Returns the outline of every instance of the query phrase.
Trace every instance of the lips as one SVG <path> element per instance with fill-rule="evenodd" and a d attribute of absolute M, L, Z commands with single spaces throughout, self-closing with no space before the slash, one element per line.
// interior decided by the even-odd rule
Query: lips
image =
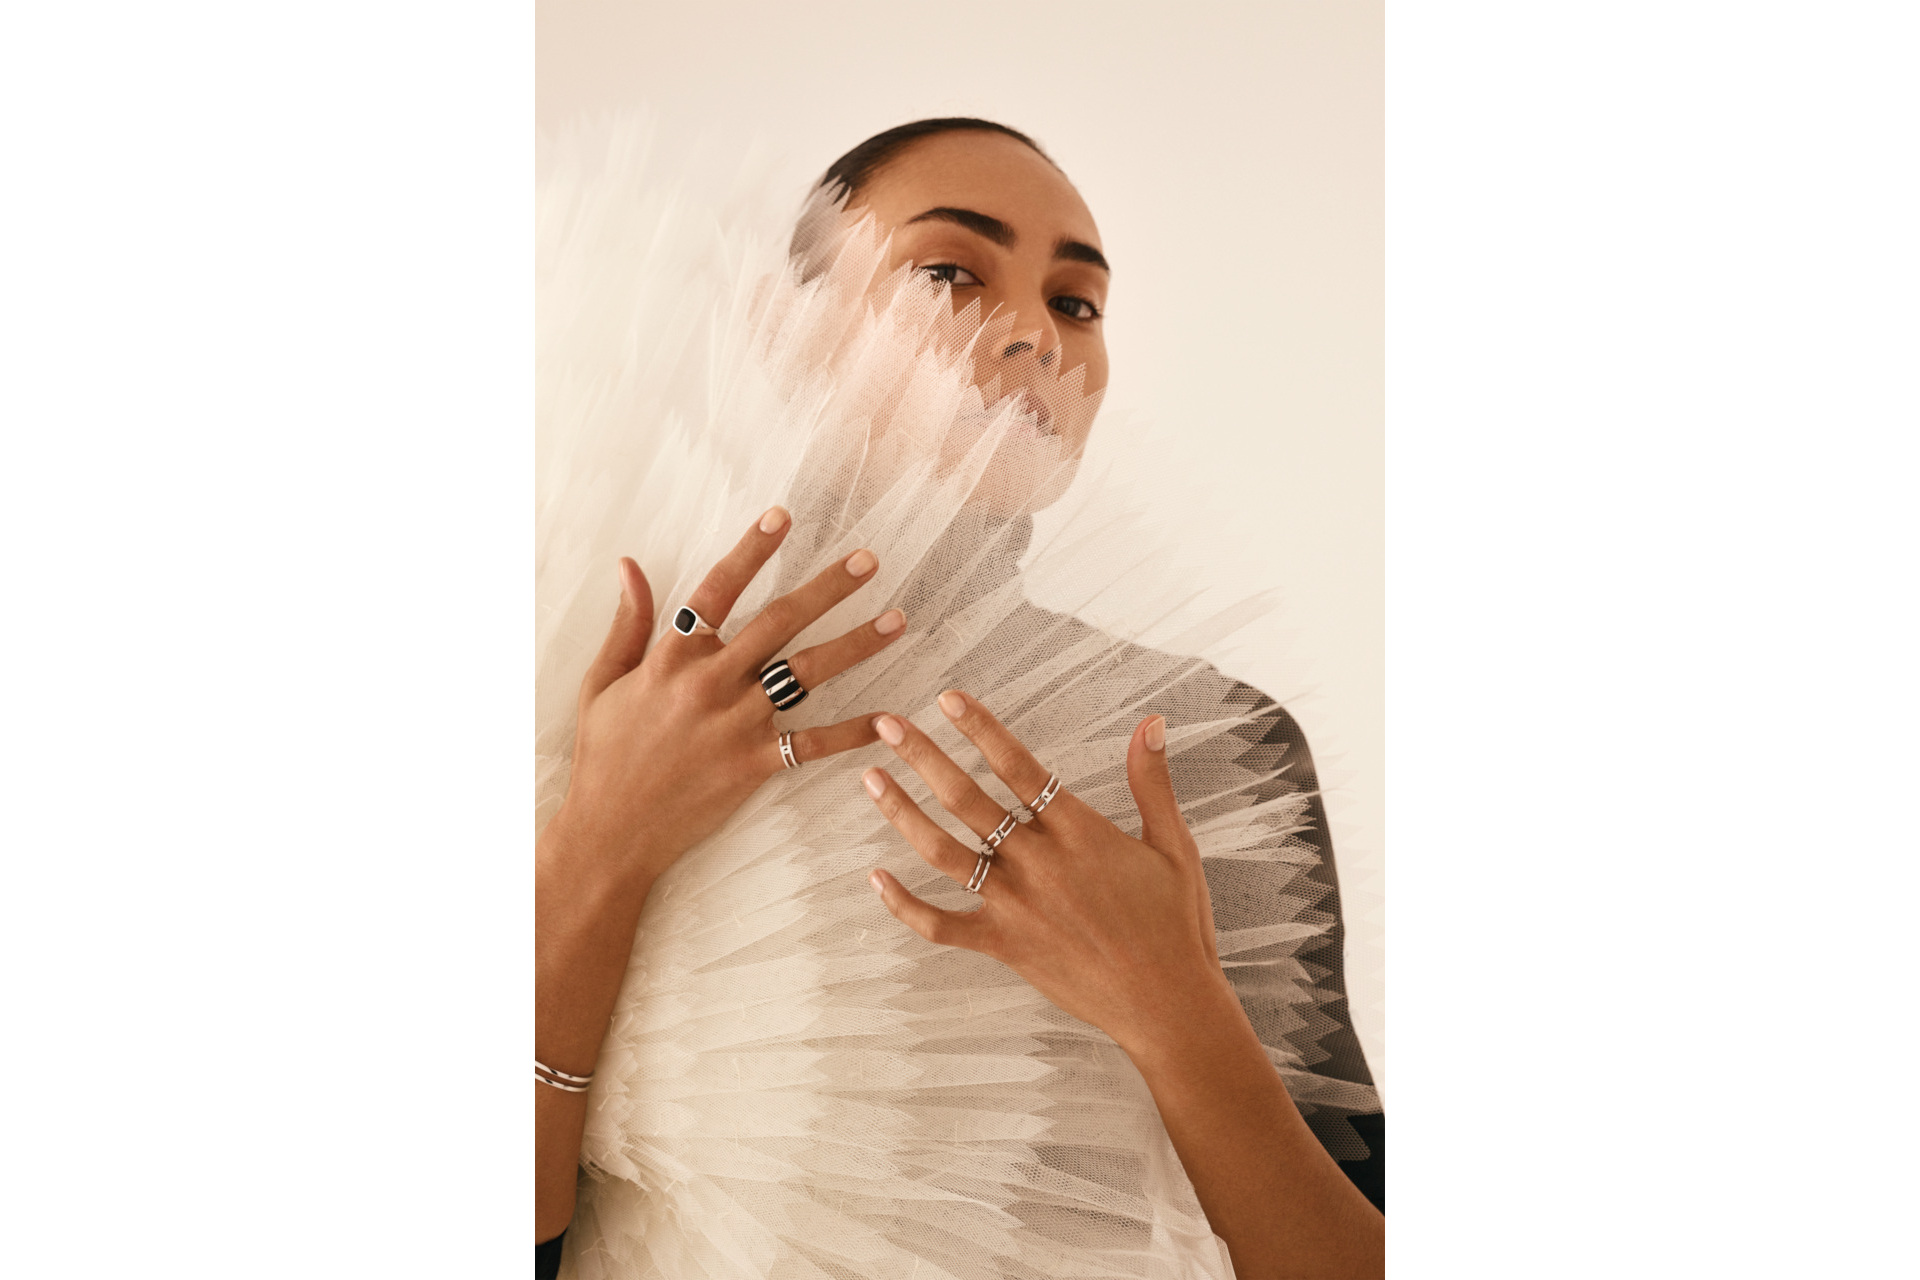
<path fill-rule="evenodd" d="M 1037 430 L 1042 434 L 1051 434 L 1053 417 L 1052 412 L 1043 399 L 1030 388 L 1019 388 L 1009 398 L 1014 400 L 1018 411 L 1024 413 L 1030 413 L 1035 416 Z"/>

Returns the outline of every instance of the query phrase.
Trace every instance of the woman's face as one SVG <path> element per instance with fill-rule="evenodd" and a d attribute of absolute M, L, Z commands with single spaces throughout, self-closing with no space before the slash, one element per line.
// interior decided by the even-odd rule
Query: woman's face
<path fill-rule="evenodd" d="M 1023 389 L 1042 430 L 1058 435 L 1074 457 L 1081 453 L 1099 395 L 1109 378 L 1102 325 L 1110 277 L 1092 216 L 1076 190 L 1057 169 L 1024 144 L 998 133 L 968 131 L 939 134 L 913 143 L 874 174 L 849 203 L 849 214 L 870 213 L 891 236 L 891 266 L 911 265 L 950 285 L 956 311 L 978 300 L 983 320 L 1011 320 L 1010 336 L 979 354 L 976 377 L 983 386 L 997 377 L 1001 395 Z M 1062 377 L 1083 369 L 1085 382 L 1077 391 Z"/>

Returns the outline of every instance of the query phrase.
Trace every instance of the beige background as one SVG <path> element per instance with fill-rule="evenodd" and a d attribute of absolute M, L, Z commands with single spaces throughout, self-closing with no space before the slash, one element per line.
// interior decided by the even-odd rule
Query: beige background
<path fill-rule="evenodd" d="M 659 112 L 662 155 L 702 146 L 730 156 L 757 144 L 767 165 L 798 194 L 839 153 L 880 129 L 927 115 L 984 115 L 1034 135 L 1084 192 L 1116 269 L 1107 322 L 1113 380 L 1089 457 L 1152 458 L 1157 490 L 1146 496 L 1205 557 L 1201 584 L 1224 595 L 1273 586 L 1282 606 L 1232 648 L 1208 654 L 1224 669 L 1284 700 L 1304 725 L 1322 774 L 1347 906 L 1349 985 L 1357 1030 L 1385 1090 L 1380 879 L 1383 833 L 1383 41 L 1378 3 L 1285 2 L 1186 6 L 1067 2 L 1000 10 L 898 2 L 669 4 L 637 0 L 538 0 L 536 109 L 543 134 L 588 114 L 641 105 Z"/>

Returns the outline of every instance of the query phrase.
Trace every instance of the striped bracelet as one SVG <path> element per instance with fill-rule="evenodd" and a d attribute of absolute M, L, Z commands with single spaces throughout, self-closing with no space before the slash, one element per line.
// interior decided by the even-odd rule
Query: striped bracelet
<path fill-rule="evenodd" d="M 591 1072 L 584 1076 L 575 1076 L 547 1066 L 536 1059 L 536 1081 L 562 1091 L 572 1093 L 587 1093 L 592 1077 Z"/>

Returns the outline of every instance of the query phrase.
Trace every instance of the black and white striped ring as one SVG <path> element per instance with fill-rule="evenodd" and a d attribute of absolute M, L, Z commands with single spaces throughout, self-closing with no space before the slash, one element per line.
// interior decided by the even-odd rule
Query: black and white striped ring
<path fill-rule="evenodd" d="M 794 675 L 788 662 L 782 658 L 767 666 L 760 674 L 760 681 L 776 710 L 787 710 L 799 704 L 808 696 L 808 691 L 802 687 Z"/>

